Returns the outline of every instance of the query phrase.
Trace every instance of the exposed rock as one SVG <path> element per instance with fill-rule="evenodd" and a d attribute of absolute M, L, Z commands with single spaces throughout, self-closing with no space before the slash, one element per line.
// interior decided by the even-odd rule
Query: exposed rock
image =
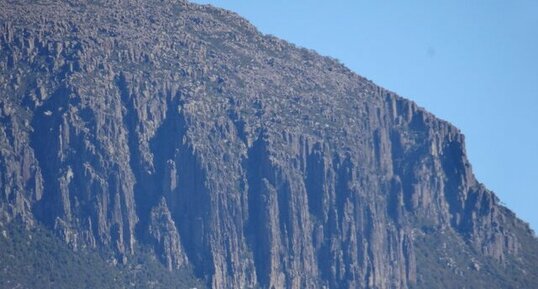
<path fill-rule="evenodd" d="M 334 60 L 257 32 L 254 27 L 233 13 L 180 1 L 75 1 L 39 1 L 24 3 L 0 2 L 0 223 L 8 223 L 18 217 L 30 226 L 36 222 L 44 224 L 75 249 L 85 247 L 104 249 L 122 264 L 137 254 L 137 244 L 153 246 L 156 256 L 171 270 L 190 266 L 215 289 L 236 288 L 425 288 L 438 286 L 426 276 L 443 269 L 449 279 L 489 283 L 500 287 L 513 281 L 521 287 L 538 277 L 535 249 L 538 243 L 526 225 L 500 204 L 495 196 L 475 179 L 465 153 L 464 138 L 458 129 L 409 102 L 357 75 Z M 517 281 L 487 276 L 485 266 L 498 273 L 510 267 Z M 463 251 L 458 252 L 437 248 L 437 240 L 447 241 Z M 430 252 L 440 263 L 432 267 L 420 260 L 431 260 Z M 474 259 L 461 261 L 459 253 Z"/>
<path fill-rule="evenodd" d="M 157 249 L 158 249 L 157 255 L 162 257 L 164 262 L 169 270 L 178 269 L 185 266 L 188 262 L 187 258 L 185 255 L 181 246 L 181 241 L 175 224 L 173 220 L 164 198 L 163 198 L 156 207 L 152 208 L 149 231 L 151 237 L 155 239 Z"/>

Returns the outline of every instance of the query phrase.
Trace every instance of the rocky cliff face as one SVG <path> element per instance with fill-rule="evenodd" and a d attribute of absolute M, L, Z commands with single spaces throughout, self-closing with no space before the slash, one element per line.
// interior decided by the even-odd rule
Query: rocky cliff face
<path fill-rule="evenodd" d="M 437 118 L 410 102 L 351 72 L 336 61 L 258 32 L 234 13 L 179 1 L 40 1 L 21 3 L 0 1 L 0 222 L 6 224 L 17 218 L 29 225 L 43 223 L 74 248 L 99 248 L 108 251 L 119 263 L 126 263 L 137 254 L 137 245 L 148 245 L 169 270 L 190 266 L 213 288 L 425 288 L 434 286 L 427 262 L 435 259 L 437 269 L 455 280 L 492 280 L 490 272 L 504 272 L 510 267 L 510 278 L 495 277 L 501 287 L 514 277 L 522 287 L 536 281 L 537 242 L 526 225 L 500 204 L 495 196 L 476 180 L 466 157 L 463 136 L 455 127 Z"/>

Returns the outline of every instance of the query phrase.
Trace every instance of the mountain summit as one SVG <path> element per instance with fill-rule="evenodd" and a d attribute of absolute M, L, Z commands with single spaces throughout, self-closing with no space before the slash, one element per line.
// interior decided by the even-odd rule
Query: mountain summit
<path fill-rule="evenodd" d="M 258 32 L 250 23 L 229 11 L 178 1 L 12 1 L 0 0 L 0 231 L 0 280 L 1 288 L 73 288 L 74 284 L 96 288 L 182 288 L 188 283 L 175 279 L 179 274 L 191 274 L 212 289 L 259 288 L 343 288 L 536 288 L 538 284 L 538 242 L 531 230 L 475 178 L 465 154 L 464 137 L 458 129 L 403 98 L 350 71 L 339 62 Z M 110 283 L 95 273 L 112 278 Z"/>

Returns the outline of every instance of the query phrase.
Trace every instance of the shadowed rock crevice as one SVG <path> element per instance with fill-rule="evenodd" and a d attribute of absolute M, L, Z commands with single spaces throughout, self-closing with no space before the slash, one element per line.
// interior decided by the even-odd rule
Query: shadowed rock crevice
<path fill-rule="evenodd" d="M 267 149 L 267 142 L 262 133 L 249 149 L 245 163 L 245 169 L 247 176 L 248 200 L 248 221 L 245 228 L 245 234 L 249 243 L 253 255 L 257 278 L 261 285 L 267 288 L 278 286 L 284 286 L 283 276 L 277 276 L 283 273 L 280 267 L 281 261 L 280 251 L 282 246 L 282 236 L 278 233 L 282 231 L 282 218 L 280 210 L 280 197 L 274 185 L 275 179 L 275 170 L 272 166 L 269 159 L 269 153 Z"/>
<path fill-rule="evenodd" d="M 189 145 L 176 156 L 177 176 L 178 188 L 174 191 L 176 202 L 168 200 L 174 209 L 172 215 L 178 227 L 179 234 L 182 236 L 183 244 L 188 257 L 195 269 L 195 273 L 199 276 L 210 276 L 214 269 L 213 265 L 212 246 L 209 236 L 211 228 L 210 222 L 212 213 L 210 208 L 211 202 L 211 197 L 206 185 L 206 173 L 200 164 L 199 160 Z"/>
<path fill-rule="evenodd" d="M 67 102 L 69 91 L 64 88 L 59 90 L 53 95 L 49 99 L 43 106 L 36 111 L 33 120 L 34 133 L 31 136 L 31 146 L 35 151 L 36 158 L 40 166 L 44 181 L 43 196 L 35 205 L 34 210 L 35 214 L 48 226 L 53 227 L 56 218 L 70 212 L 65 212 L 63 208 L 59 207 L 61 203 L 59 191 L 59 186 L 57 182 L 59 168 L 61 164 L 59 162 L 58 157 L 61 139 L 59 138 L 62 119 L 57 113 L 53 115 L 53 111 L 56 111 L 58 107 L 66 106 Z"/>

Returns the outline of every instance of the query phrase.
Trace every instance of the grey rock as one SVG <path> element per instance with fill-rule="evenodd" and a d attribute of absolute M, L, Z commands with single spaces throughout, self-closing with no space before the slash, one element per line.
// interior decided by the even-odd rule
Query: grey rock
<path fill-rule="evenodd" d="M 170 212 L 167 206 L 166 200 L 162 198 L 159 204 L 151 210 L 149 233 L 154 240 L 155 240 L 157 249 L 157 254 L 162 257 L 164 262 L 169 270 L 182 268 L 187 265 L 188 261 L 181 245 L 181 240 L 174 221 L 173 220 Z"/>
<path fill-rule="evenodd" d="M 18 218 L 30 226 L 36 222 L 46 225 L 74 249 L 84 247 L 104 249 L 122 264 L 137 254 L 137 245 L 149 245 L 169 270 L 190 267 L 213 288 L 426 288 L 436 286 L 428 277 L 438 273 L 455 282 L 481 282 L 501 286 L 515 282 L 522 288 L 538 279 L 537 257 L 538 243 L 529 228 L 498 201 L 495 195 L 475 179 L 465 153 L 464 137 L 458 129 L 414 104 L 350 71 L 339 62 L 258 32 L 252 25 L 232 12 L 180 1 L 41 1 L 18 3 L 0 0 L 0 223 L 8 223 Z M 491 272 L 502 272 L 495 278 L 483 272 L 487 263 Z M 438 246 L 440 239 L 454 245 L 448 249 Z M 517 282 L 505 277 L 508 266 Z"/>

